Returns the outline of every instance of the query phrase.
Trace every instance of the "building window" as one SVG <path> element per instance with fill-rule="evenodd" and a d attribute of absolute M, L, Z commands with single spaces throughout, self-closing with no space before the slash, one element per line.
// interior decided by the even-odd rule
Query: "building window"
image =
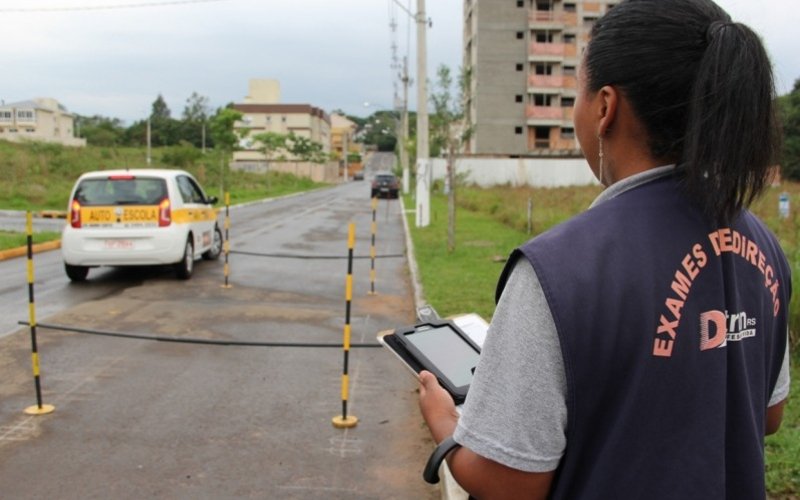
<path fill-rule="evenodd" d="M 576 4 L 572 3 L 565 3 L 564 6 L 564 11 L 567 12 L 576 12 Z"/>
<path fill-rule="evenodd" d="M 553 65 L 549 64 L 543 64 L 539 63 L 541 64 L 536 64 L 535 69 L 535 74 L 538 75 L 552 75 L 553 73 Z"/>
<path fill-rule="evenodd" d="M 553 34 L 549 32 L 536 32 L 535 34 L 535 38 L 536 42 L 541 43 L 552 43 L 553 41 Z"/>
<path fill-rule="evenodd" d="M 26 127 L 25 132 L 30 133 L 34 133 L 35 131 L 35 129 L 33 128 L 27 128 Z"/>
<path fill-rule="evenodd" d="M 564 34 L 564 35 L 563 39 L 565 44 L 575 44 L 576 42 L 576 35 L 574 34 Z"/>
<path fill-rule="evenodd" d="M 562 128 L 561 131 L 561 137 L 565 139 L 574 139 L 575 135 L 574 128 Z"/>
<path fill-rule="evenodd" d="M 9 132 L 11 133 L 15 133 L 18 132 L 18 129 L 14 128 L 9 128 Z"/>
<path fill-rule="evenodd" d="M 519 71 L 523 71 L 523 64 L 518 63 L 517 65 L 516 63 L 516 71 L 521 72 Z"/>
<path fill-rule="evenodd" d="M 516 39 L 520 40 L 524 38 L 524 32 L 520 31 L 519 31 L 517 32 L 516 33 Z"/>
<path fill-rule="evenodd" d="M 566 76 L 576 76 L 576 67 L 574 66 L 564 66 L 563 71 L 563 75 Z"/>
<path fill-rule="evenodd" d="M 524 102 L 523 101 L 523 95 L 519 94 L 518 93 L 515 97 L 515 102 L 520 103 Z"/>
<path fill-rule="evenodd" d="M 34 112 L 31 110 L 17 110 L 17 119 L 20 120 L 32 121 L 34 117 Z"/>
<path fill-rule="evenodd" d="M 281 119 L 282 123 L 286 123 L 287 122 L 287 118 L 285 115 L 281 117 Z"/>
<path fill-rule="evenodd" d="M 10 111 L 0 111 L 0 121 L 7 122 L 11 122 L 12 120 L 12 112 Z"/>
<path fill-rule="evenodd" d="M 518 8 L 524 7 L 524 0 L 517 0 L 516 4 Z"/>
<path fill-rule="evenodd" d="M 551 106 L 553 96 L 549 94 L 534 94 L 533 96 L 534 106 Z"/>
<path fill-rule="evenodd" d="M 552 11 L 553 7 L 552 3 L 548 0 L 536 0 L 536 9 L 540 11 Z"/>
<path fill-rule="evenodd" d="M 575 103 L 575 98 L 571 97 L 562 97 L 561 102 L 561 106 L 564 107 L 573 107 Z"/>
<path fill-rule="evenodd" d="M 516 127 L 515 128 L 515 134 L 517 135 L 521 135 L 523 132 L 523 128 L 518 126 Z"/>

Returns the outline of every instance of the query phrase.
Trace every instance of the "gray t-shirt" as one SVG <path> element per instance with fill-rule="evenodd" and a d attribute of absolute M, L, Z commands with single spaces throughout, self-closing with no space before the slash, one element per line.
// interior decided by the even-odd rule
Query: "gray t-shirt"
<path fill-rule="evenodd" d="M 533 268 L 525 259 L 520 259 L 513 268 L 497 306 L 482 351 L 478 366 L 454 434 L 455 441 L 480 455 L 515 469 L 532 472 L 544 472 L 556 469 L 565 450 L 567 417 L 566 396 L 567 388 L 562 356 L 556 328 L 540 284 Z M 603 191 L 593 203 L 592 207 L 644 183 L 669 174 L 675 167 L 671 165 L 654 169 L 626 178 Z M 785 399 L 789 392 L 789 357 L 787 348 L 778 381 L 768 404 L 773 405 Z"/>

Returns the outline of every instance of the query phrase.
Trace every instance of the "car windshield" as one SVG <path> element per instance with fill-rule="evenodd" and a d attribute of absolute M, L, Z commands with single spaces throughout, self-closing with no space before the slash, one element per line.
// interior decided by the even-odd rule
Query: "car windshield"
<path fill-rule="evenodd" d="M 376 176 L 375 180 L 380 183 L 389 183 L 394 182 L 395 178 L 395 176 L 390 174 L 384 174 L 382 175 L 380 174 Z"/>
<path fill-rule="evenodd" d="M 84 206 L 121 205 L 157 205 L 167 196 L 167 187 L 164 179 L 156 178 L 140 178 L 136 177 L 112 178 L 92 178 L 81 181 L 75 193 L 75 199 Z"/>

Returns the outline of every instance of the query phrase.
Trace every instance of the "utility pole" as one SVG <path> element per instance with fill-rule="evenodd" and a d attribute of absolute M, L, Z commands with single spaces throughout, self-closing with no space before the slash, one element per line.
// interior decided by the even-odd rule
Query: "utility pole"
<path fill-rule="evenodd" d="M 417 172 L 416 227 L 427 227 L 430 223 L 430 185 L 432 177 L 431 166 L 429 158 L 427 96 L 427 83 L 426 30 L 427 18 L 425 12 L 425 0 L 417 0 L 417 11 L 416 15 L 417 29 Z"/>
<path fill-rule="evenodd" d="M 350 128 L 346 127 L 342 137 L 343 143 L 343 154 L 344 176 L 344 181 L 347 182 L 349 177 L 348 172 L 349 165 L 348 164 L 348 137 L 350 132 Z"/>
<path fill-rule="evenodd" d="M 400 160 L 402 171 L 403 193 L 408 195 L 409 191 L 410 175 L 409 170 L 408 153 L 406 148 L 408 137 L 408 89 L 409 81 L 407 63 L 407 57 L 403 58 L 403 72 L 402 76 L 403 88 L 403 103 L 401 111 L 400 132 L 399 136 L 400 138 L 399 150 L 400 154 Z"/>

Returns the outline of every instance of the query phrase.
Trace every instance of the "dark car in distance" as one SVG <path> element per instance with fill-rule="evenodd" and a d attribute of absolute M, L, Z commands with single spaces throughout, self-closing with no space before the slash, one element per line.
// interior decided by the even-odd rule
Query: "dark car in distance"
<path fill-rule="evenodd" d="M 371 198 L 379 197 L 398 199 L 399 185 L 398 179 L 394 174 L 386 172 L 378 172 L 374 177 L 371 186 Z"/>

